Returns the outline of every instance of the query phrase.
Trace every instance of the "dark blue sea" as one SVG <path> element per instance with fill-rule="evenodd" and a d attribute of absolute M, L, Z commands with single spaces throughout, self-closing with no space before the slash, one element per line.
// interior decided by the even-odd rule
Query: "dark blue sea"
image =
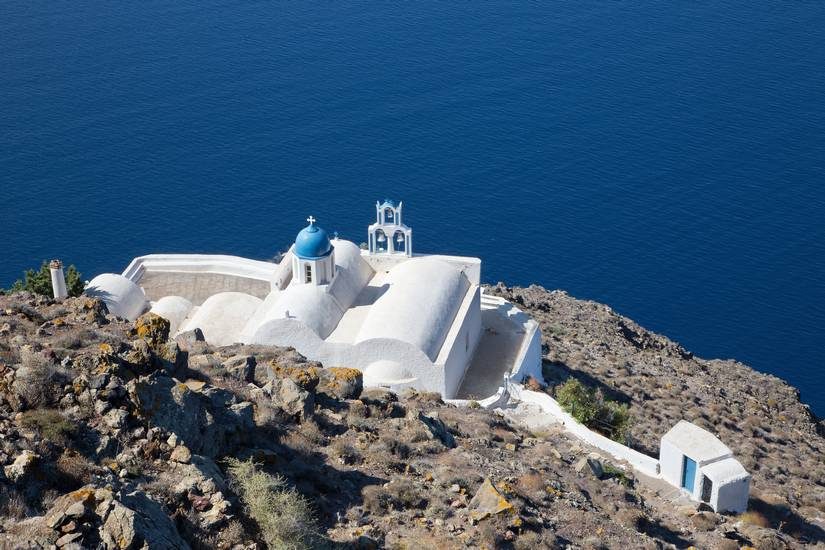
<path fill-rule="evenodd" d="M 310 213 L 323 226 L 361 243 L 378 198 L 403 199 L 416 250 L 482 256 L 485 281 L 565 289 L 575 296 L 605 302 L 649 328 L 672 337 L 700 356 L 738 359 L 790 381 L 821 416 L 825 412 L 825 1 L 687 1 L 683 2 L 594 0 L 527 2 L 334 2 L 1 0 L 0 21 L 0 286 L 10 285 L 23 269 L 55 256 L 77 265 L 85 275 L 122 270 L 132 257 L 151 252 L 213 252 L 268 258 L 287 247 Z"/>

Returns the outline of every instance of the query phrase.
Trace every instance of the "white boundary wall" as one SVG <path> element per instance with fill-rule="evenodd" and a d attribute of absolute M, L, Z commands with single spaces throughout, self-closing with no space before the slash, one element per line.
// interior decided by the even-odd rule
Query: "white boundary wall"
<path fill-rule="evenodd" d="M 654 477 L 659 477 L 659 463 L 657 459 L 641 453 L 597 433 L 578 422 L 568 413 L 551 397 L 545 393 L 528 390 L 519 384 L 510 384 L 509 391 L 513 397 L 523 402 L 538 405 L 543 411 L 556 419 L 570 433 L 589 444 L 607 453 L 617 460 L 628 462 L 633 468 L 647 475 Z"/>
<path fill-rule="evenodd" d="M 511 398 L 527 403 L 536 405 L 546 414 L 563 426 L 565 430 L 581 440 L 605 452 L 618 461 L 625 461 L 634 469 L 646 475 L 653 477 L 659 477 L 659 460 L 632 449 L 591 430 L 574 419 L 569 413 L 565 412 L 557 402 L 546 393 L 527 390 L 520 384 L 506 381 L 506 386 L 500 387 L 496 394 L 482 400 L 476 401 L 482 408 L 493 409 L 505 407 Z M 444 400 L 449 403 L 458 406 L 467 406 L 472 401 L 464 400 Z"/>
<path fill-rule="evenodd" d="M 134 258 L 121 275 L 138 284 L 145 271 L 157 272 L 190 273 L 210 273 L 269 282 L 275 290 L 281 278 L 281 264 L 249 259 L 235 256 L 223 255 L 181 254 L 153 254 Z"/>

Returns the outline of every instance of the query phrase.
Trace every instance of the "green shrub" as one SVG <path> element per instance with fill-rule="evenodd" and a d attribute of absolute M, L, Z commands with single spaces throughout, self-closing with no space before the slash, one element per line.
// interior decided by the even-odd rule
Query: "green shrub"
<path fill-rule="evenodd" d="M 600 432 L 621 443 L 628 443 L 632 421 L 627 404 L 619 403 L 605 398 L 602 392 L 585 386 L 578 379 L 570 378 L 556 389 L 556 399 L 561 407 L 578 421 L 588 427 Z"/>
<path fill-rule="evenodd" d="M 75 432 L 76 428 L 74 424 L 64 417 L 61 413 L 56 410 L 50 409 L 35 409 L 23 412 L 20 422 L 24 428 L 31 429 L 38 431 L 43 438 L 54 443 L 65 443 Z"/>
<path fill-rule="evenodd" d="M 53 293 L 49 263 L 44 260 L 38 272 L 34 269 L 29 269 L 24 272 L 24 278 L 15 282 L 9 290 L 11 292 L 28 291 L 37 294 L 52 297 Z M 84 289 L 84 285 L 81 274 L 74 265 L 70 265 L 65 271 L 66 288 L 69 296 L 75 297 L 81 295 Z"/>
<path fill-rule="evenodd" d="M 585 386 L 575 378 L 571 378 L 556 389 L 556 399 L 562 408 L 570 414 L 578 421 L 587 426 L 591 426 L 596 418 L 598 413 L 598 406 L 594 390 Z"/>
<path fill-rule="evenodd" d="M 318 540 L 318 530 L 316 521 L 309 502 L 286 483 L 282 477 L 270 475 L 262 471 L 250 460 L 244 461 L 228 458 L 228 469 L 233 486 L 247 509 L 249 515 L 257 524 L 268 548 L 280 550 L 301 550 L 316 547 Z"/>

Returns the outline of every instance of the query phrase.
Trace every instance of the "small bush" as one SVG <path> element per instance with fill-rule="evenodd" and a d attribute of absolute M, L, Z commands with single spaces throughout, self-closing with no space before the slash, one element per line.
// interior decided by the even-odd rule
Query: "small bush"
<path fill-rule="evenodd" d="M 50 297 L 54 296 L 51 281 L 51 273 L 48 262 L 44 260 L 39 270 L 29 269 L 24 272 L 24 278 L 15 282 L 9 290 L 10 293 L 26 291 Z M 73 297 L 80 296 L 84 289 L 84 285 L 81 274 L 74 265 L 70 265 L 64 272 L 68 295 Z"/>
<path fill-rule="evenodd" d="M 15 392 L 23 401 L 28 408 L 35 408 L 51 404 L 59 398 L 62 386 L 67 381 L 65 373 L 40 353 L 33 350 L 27 346 L 23 346 L 20 353 L 21 361 L 21 366 L 16 372 L 13 387 Z"/>
<path fill-rule="evenodd" d="M 251 460 L 242 461 L 230 457 L 228 461 L 228 469 L 232 483 L 252 519 L 256 522 L 267 545 L 270 549 L 287 550 L 299 550 L 311 548 L 317 542 L 318 532 L 316 521 L 309 502 L 286 483 L 282 477 L 268 474 L 260 470 Z"/>
<path fill-rule="evenodd" d="M 590 428 L 600 432 L 621 443 L 629 442 L 632 419 L 627 405 L 606 399 L 601 391 L 586 387 L 581 382 L 574 378 L 570 378 L 556 389 L 556 399 L 562 408 L 569 413 L 578 421 Z"/>
<path fill-rule="evenodd" d="M 562 408 L 569 413 L 578 421 L 586 426 L 590 426 L 598 415 L 598 406 L 595 396 L 595 392 L 591 389 L 585 386 L 575 378 L 571 378 L 556 389 L 556 399 Z"/>
<path fill-rule="evenodd" d="M 383 514 L 391 510 L 418 509 L 427 508 L 428 500 L 416 486 L 408 480 L 400 478 L 395 478 L 385 486 L 373 485 L 365 487 L 362 491 L 363 504 L 366 510 L 373 514 Z"/>
<path fill-rule="evenodd" d="M 354 447 L 342 439 L 336 439 L 331 446 L 331 451 L 332 455 L 338 458 L 342 463 L 347 465 L 358 464 L 362 462 L 363 458 L 360 452 Z"/>
<path fill-rule="evenodd" d="M 67 440 L 73 436 L 76 428 L 74 424 L 64 417 L 61 413 L 56 410 L 50 409 L 34 409 L 23 413 L 20 422 L 24 428 L 30 429 L 38 431 L 43 438 L 54 443 L 65 444 Z"/>

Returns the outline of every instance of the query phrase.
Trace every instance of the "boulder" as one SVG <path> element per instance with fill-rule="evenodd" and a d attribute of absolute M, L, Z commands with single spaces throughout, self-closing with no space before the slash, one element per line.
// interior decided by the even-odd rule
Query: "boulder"
<path fill-rule="evenodd" d="M 170 324 L 168 320 L 154 313 L 149 312 L 144 314 L 137 318 L 134 325 L 137 336 L 147 342 L 153 350 L 157 350 L 168 341 L 169 337 Z"/>
<path fill-rule="evenodd" d="M 319 383 L 316 392 L 324 394 L 331 398 L 338 399 L 357 399 L 360 395 L 363 389 L 363 375 L 361 371 L 357 369 L 338 367 L 323 368 L 319 372 Z"/>
<path fill-rule="evenodd" d="M 58 497 L 44 516 L 44 522 L 47 527 L 56 530 L 60 528 L 63 524 L 73 520 L 78 520 L 90 514 L 95 504 L 95 490 L 90 485 L 77 490 Z"/>
<path fill-rule="evenodd" d="M 581 474 L 588 472 L 598 479 L 602 479 L 604 476 L 604 469 L 600 461 L 597 457 L 597 455 L 590 455 L 592 456 L 585 457 L 581 459 L 575 464 L 575 471 Z"/>
<path fill-rule="evenodd" d="M 320 380 L 320 373 L 323 369 L 319 367 L 308 364 L 292 365 L 285 365 L 275 359 L 267 365 L 267 370 L 270 380 L 275 381 L 283 379 L 290 379 L 303 390 L 310 391 L 314 391 L 318 385 Z"/>
<path fill-rule="evenodd" d="M 106 547 L 124 550 L 159 548 L 170 549 L 189 549 L 188 545 L 180 536 L 174 525 L 159 504 L 149 498 L 142 492 L 136 491 L 123 496 L 120 500 L 110 500 L 97 508 L 104 512 L 105 519 L 100 530 L 101 540 Z"/>
<path fill-rule="evenodd" d="M 202 352 L 206 350 L 208 346 L 205 341 L 204 334 L 200 328 L 195 328 L 195 329 L 179 333 L 175 336 L 175 340 L 184 351 L 193 352 Z"/>
<path fill-rule="evenodd" d="M 256 363 L 255 357 L 250 355 L 236 355 L 224 361 L 222 365 L 225 370 L 234 378 L 243 382 L 252 382 L 254 378 Z"/>
<path fill-rule="evenodd" d="M 191 460 L 191 451 L 184 445 L 180 445 L 175 447 L 171 453 L 170 458 L 172 461 L 185 464 Z"/>
<path fill-rule="evenodd" d="M 129 383 L 129 393 L 138 415 L 150 424 L 176 435 L 192 452 L 213 456 L 231 451 L 235 445 L 247 436 L 253 424 L 251 404 L 238 403 L 231 392 L 207 385 L 196 391 L 170 377 L 156 373 Z"/>
<path fill-rule="evenodd" d="M 488 478 L 482 484 L 468 505 L 471 521 L 477 522 L 496 514 L 505 513 L 514 513 L 516 508 L 496 489 Z"/>
<path fill-rule="evenodd" d="M 450 448 L 456 447 L 456 442 L 454 437 L 449 431 L 444 423 L 440 419 L 437 412 L 433 412 L 427 413 L 419 412 L 417 416 L 420 421 L 426 426 L 432 437 L 439 440 L 445 447 Z"/>
<path fill-rule="evenodd" d="M 314 400 L 313 395 L 303 389 L 290 378 L 285 378 L 271 381 L 263 390 L 270 395 L 272 404 L 279 408 L 289 416 L 298 417 L 303 420 L 311 416 L 314 410 Z"/>
<path fill-rule="evenodd" d="M 223 493 L 227 491 L 226 483 L 220 470 L 214 462 L 207 457 L 199 455 L 191 455 L 187 464 L 177 463 L 171 464 L 171 469 L 168 473 L 170 481 L 174 481 L 173 490 L 178 497 L 192 493 L 199 493 L 205 495 L 211 495 L 219 492 Z"/>
<path fill-rule="evenodd" d="M 121 409 L 113 409 L 104 415 L 103 418 L 104 423 L 109 427 L 113 429 L 120 429 L 126 426 L 128 418 L 128 412 Z"/>
<path fill-rule="evenodd" d="M 24 450 L 17 456 L 12 464 L 4 467 L 5 476 L 11 481 L 16 482 L 31 472 L 34 468 L 39 457 L 40 456 L 29 450 Z"/>

